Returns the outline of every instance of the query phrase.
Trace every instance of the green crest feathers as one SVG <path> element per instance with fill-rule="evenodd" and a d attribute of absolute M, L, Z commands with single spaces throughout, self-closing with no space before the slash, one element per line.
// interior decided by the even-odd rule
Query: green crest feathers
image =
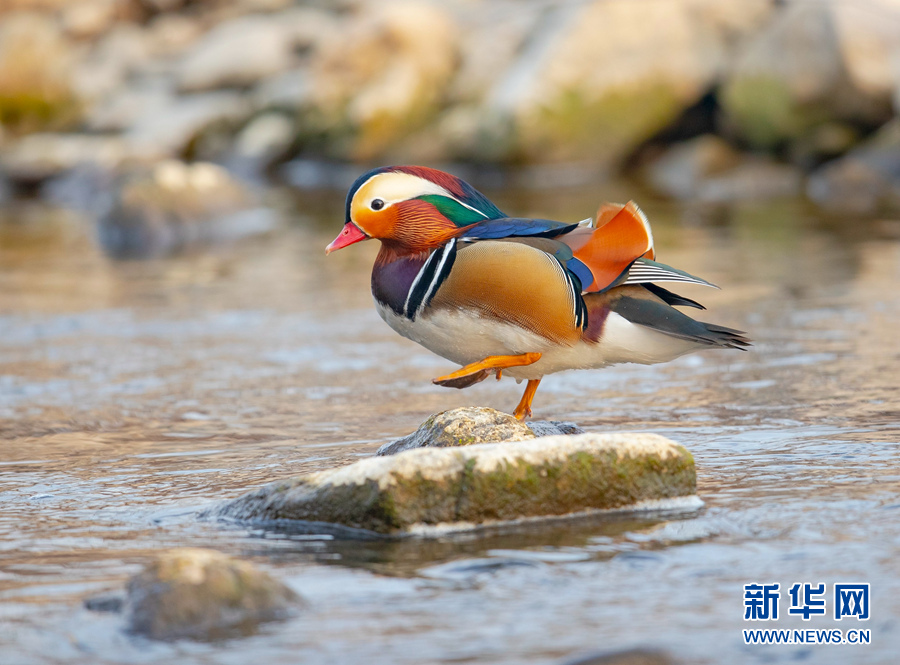
<path fill-rule="evenodd" d="M 469 225 L 487 219 L 486 215 L 463 205 L 452 198 L 437 194 L 431 194 L 418 197 L 419 199 L 431 204 L 444 216 L 456 225 L 460 227 Z"/>

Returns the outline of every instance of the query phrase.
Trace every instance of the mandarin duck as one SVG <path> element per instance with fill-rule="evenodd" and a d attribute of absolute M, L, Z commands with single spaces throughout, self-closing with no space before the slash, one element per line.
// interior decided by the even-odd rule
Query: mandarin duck
<path fill-rule="evenodd" d="M 703 348 L 742 348 L 750 344 L 741 331 L 695 320 L 673 306 L 705 308 L 697 302 L 669 291 L 657 283 L 713 284 L 656 261 L 650 224 L 635 203 L 602 205 L 596 218 L 571 224 L 548 220 L 509 217 L 468 183 L 448 173 L 421 166 L 387 166 L 368 171 L 353 182 L 346 199 L 344 228 L 326 248 L 326 253 L 372 238 L 382 241 L 371 275 L 371 288 L 379 315 L 393 330 L 463 368 L 432 380 L 438 385 L 462 389 L 494 375 L 528 381 L 514 415 L 521 420 L 531 415 L 533 398 L 543 376 L 564 370 L 598 368 L 619 363 L 659 364 Z"/>

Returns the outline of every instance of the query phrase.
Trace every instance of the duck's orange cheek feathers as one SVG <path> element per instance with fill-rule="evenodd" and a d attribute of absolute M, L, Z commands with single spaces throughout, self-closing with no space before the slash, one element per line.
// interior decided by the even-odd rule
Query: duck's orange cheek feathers
<path fill-rule="evenodd" d="M 374 211 L 367 207 L 360 206 L 357 210 L 352 210 L 352 218 L 357 226 L 370 237 L 380 239 L 393 237 L 396 229 L 398 211 L 396 206 L 391 206 L 379 211 Z"/>

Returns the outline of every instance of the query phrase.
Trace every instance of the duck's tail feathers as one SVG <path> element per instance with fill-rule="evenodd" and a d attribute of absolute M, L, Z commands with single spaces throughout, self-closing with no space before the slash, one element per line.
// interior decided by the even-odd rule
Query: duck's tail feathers
<path fill-rule="evenodd" d="M 698 321 L 651 296 L 643 297 L 635 297 L 631 295 L 623 295 L 610 303 L 610 309 L 633 324 L 644 326 L 673 337 L 694 342 L 700 345 L 725 348 L 744 349 L 752 344 L 744 332 L 715 324 Z"/>
<path fill-rule="evenodd" d="M 746 347 L 752 346 L 751 340 L 746 337 L 746 332 L 714 324 L 702 322 L 697 322 L 706 328 L 707 334 L 705 338 L 710 339 L 712 344 L 716 346 L 741 350 L 746 350 Z"/>
<path fill-rule="evenodd" d="M 647 290 L 671 306 L 683 306 L 696 308 L 702 310 L 707 309 L 702 304 L 696 301 L 672 292 L 656 284 L 650 283 L 641 284 Z"/>

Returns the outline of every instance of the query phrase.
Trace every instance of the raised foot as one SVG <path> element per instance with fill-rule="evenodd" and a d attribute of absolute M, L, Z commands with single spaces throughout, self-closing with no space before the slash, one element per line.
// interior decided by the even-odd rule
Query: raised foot
<path fill-rule="evenodd" d="M 464 388 L 484 380 L 494 371 L 499 375 L 503 369 L 513 367 L 530 365 L 538 361 L 541 357 L 541 353 L 534 352 L 516 355 L 508 355 L 490 356 L 478 362 L 467 365 L 450 374 L 433 379 L 433 383 L 447 387 Z"/>

